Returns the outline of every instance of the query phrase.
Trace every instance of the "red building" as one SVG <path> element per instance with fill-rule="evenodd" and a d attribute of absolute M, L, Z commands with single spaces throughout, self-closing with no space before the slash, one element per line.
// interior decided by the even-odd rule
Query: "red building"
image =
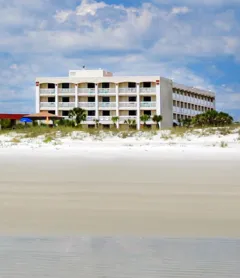
<path fill-rule="evenodd" d="M 3 113 L 1 114 L 0 112 L 0 130 L 1 128 L 1 120 L 6 119 L 11 120 L 11 126 L 13 126 L 17 123 L 15 122 L 18 121 L 26 115 L 28 114 L 11 114 Z"/>

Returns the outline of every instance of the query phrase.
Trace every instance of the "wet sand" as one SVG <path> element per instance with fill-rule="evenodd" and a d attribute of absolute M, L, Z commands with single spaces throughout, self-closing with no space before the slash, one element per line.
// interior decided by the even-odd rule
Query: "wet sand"
<path fill-rule="evenodd" d="M 185 237 L 240 237 L 240 160 L 225 156 L 208 159 L 204 158 L 192 159 L 182 154 L 176 158 L 146 155 L 135 158 L 133 154 L 126 157 L 95 158 L 91 156 L 51 154 L 47 155 L 21 154 L 0 153 L 0 231 L 2 235 L 125 235 L 148 236 Z"/>

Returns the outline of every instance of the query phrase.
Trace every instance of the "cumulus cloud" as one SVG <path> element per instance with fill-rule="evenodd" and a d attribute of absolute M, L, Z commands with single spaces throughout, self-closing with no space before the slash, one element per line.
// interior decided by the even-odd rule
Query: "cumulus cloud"
<path fill-rule="evenodd" d="M 184 6 L 185 7 L 173 7 L 171 11 L 172 14 L 185 14 L 190 12 L 190 9 L 188 7 Z"/>

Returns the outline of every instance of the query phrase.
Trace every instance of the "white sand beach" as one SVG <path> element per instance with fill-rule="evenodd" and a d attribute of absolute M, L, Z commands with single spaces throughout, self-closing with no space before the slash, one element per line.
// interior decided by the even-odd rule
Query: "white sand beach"
<path fill-rule="evenodd" d="M 88 140 L 75 140 L 67 138 L 61 140 L 61 144 L 40 144 L 35 142 L 7 145 L 9 140 L 2 144 L 0 151 L 0 232 L 4 235 L 17 235 L 21 234 L 38 235 L 135 235 L 144 236 L 203 237 L 240 237 L 240 173 L 239 169 L 240 161 L 239 143 L 231 138 L 228 143 L 228 147 L 212 146 L 197 143 L 174 144 L 160 143 L 155 140 L 141 139 L 127 139 L 94 141 Z M 219 139 L 227 142 L 227 138 Z"/>

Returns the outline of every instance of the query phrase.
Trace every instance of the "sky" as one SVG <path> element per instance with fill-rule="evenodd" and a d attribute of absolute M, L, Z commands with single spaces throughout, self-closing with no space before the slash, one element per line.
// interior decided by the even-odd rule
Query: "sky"
<path fill-rule="evenodd" d="M 0 0 L 0 113 L 30 113 L 35 111 L 35 77 L 54 76 L 67 76 L 69 69 L 80 69 L 84 65 L 89 69 L 102 68 L 112 72 L 116 75 L 158 75 L 172 79 L 176 82 L 216 92 L 217 109 L 231 114 L 236 120 L 240 120 L 240 0 L 122 0 L 106 0 L 100 1 L 86 0 Z"/>

